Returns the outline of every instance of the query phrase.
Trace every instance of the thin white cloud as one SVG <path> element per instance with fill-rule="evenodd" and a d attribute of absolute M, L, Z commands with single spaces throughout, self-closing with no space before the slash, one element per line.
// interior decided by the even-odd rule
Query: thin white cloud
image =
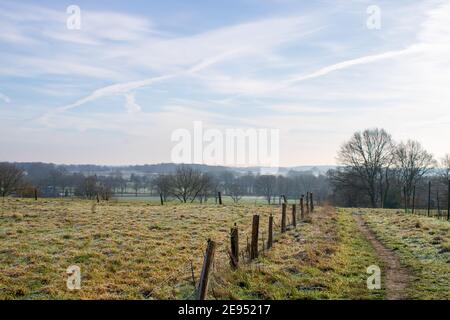
<path fill-rule="evenodd" d="M 89 95 L 71 104 L 61 107 L 56 110 L 58 112 L 66 111 L 104 97 L 118 95 L 124 95 L 128 99 L 127 94 L 136 89 L 147 87 L 156 83 L 171 79 L 179 76 L 192 74 L 200 71 L 226 58 L 237 51 L 226 52 L 218 56 L 205 59 L 185 71 L 181 71 L 177 73 L 160 76 L 137 81 L 115 84 L 98 89 Z"/>
<path fill-rule="evenodd" d="M 423 51 L 422 47 L 415 45 L 413 45 L 405 49 L 390 51 L 385 52 L 380 54 L 364 56 L 359 58 L 353 59 L 348 60 L 331 65 L 320 69 L 311 73 L 305 75 L 294 77 L 287 81 L 285 85 L 291 85 L 303 81 L 327 75 L 332 72 L 346 69 L 355 66 L 372 63 L 388 59 L 396 58 L 402 56 L 410 54 L 418 53 Z"/>
<path fill-rule="evenodd" d="M 133 90 L 151 85 L 152 84 L 166 80 L 175 76 L 173 75 L 164 75 L 166 76 L 161 76 L 138 81 L 117 84 L 101 88 L 96 90 L 89 95 L 71 104 L 56 109 L 56 112 L 61 112 L 69 110 L 93 101 L 103 97 L 118 95 L 124 95 L 128 93 Z"/>

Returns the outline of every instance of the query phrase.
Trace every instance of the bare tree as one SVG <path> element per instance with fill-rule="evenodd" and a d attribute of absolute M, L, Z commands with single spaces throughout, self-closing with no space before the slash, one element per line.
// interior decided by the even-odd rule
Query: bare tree
<path fill-rule="evenodd" d="M 89 199 L 94 199 L 96 196 L 98 192 L 97 180 L 98 180 L 96 175 L 92 176 L 89 176 L 84 179 L 84 188 L 85 196 Z"/>
<path fill-rule="evenodd" d="M 137 198 L 139 190 L 142 188 L 143 182 L 142 184 L 142 179 L 140 176 L 133 174 L 132 174 L 130 178 L 130 182 L 132 183 L 133 189 L 135 191 L 135 195 Z"/>
<path fill-rule="evenodd" d="M 433 156 L 424 149 L 419 142 L 410 140 L 406 141 L 408 142 L 398 144 L 395 149 L 395 162 L 399 180 L 403 190 L 407 205 L 409 206 L 413 191 L 414 186 L 430 171 L 435 163 Z"/>
<path fill-rule="evenodd" d="M 113 190 L 115 181 L 114 177 L 108 176 L 110 177 L 100 177 L 98 182 L 97 191 L 103 200 L 109 201 L 109 200 L 113 195 Z"/>
<path fill-rule="evenodd" d="M 256 182 L 256 187 L 258 191 L 258 193 L 263 195 L 269 204 L 271 204 L 272 197 L 275 195 L 277 185 L 277 181 L 276 176 L 270 175 L 262 175 L 257 177 Z"/>
<path fill-rule="evenodd" d="M 167 197 L 169 194 L 171 190 L 171 183 L 172 179 L 171 176 L 161 174 L 155 179 L 154 184 L 156 187 L 159 194 L 162 194 L 164 202 L 165 201 L 167 201 Z"/>
<path fill-rule="evenodd" d="M 391 136 L 383 129 L 377 129 L 366 130 L 362 132 L 356 132 L 350 140 L 342 146 L 338 154 L 338 161 L 349 170 L 353 171 L 361 180 L 366 191 L 370 199 L 371 206 L 376 207 L 379 205 L 384 206 L 390 185 L 389 178 L 389 170 L 393 160 L 393 145 Z"/>
<path fill-rule="evenodd" d="M 175 174 L 171 176 L 171 184 L 170 193 L 181 201 L 185 203 L 189 201 L 192 202 L 199 196 L 201 196 L 208 189 L 210 182 L 210 177 L 205 173 L 203 173 L 188 166 L 183 165 L 183 166 L 177 168 Z"/>
<path fill-rule="evenodd" d="M 24 175 L 23 171 L 15 166 L 14 164 L 6 163 L 0 163 L 0 192 L 3 198 L 4 197 L 16 191 L 20 188 L 20 185 Z"/>
<path fill-rule="evenodd" d="M 226 186 L 226 190 L 228 194 L 232 199 L 234 203 L 238 203 L 241 199 L 245 191 L 243 186 L 240 182 L 238 178 L 236 178 L 231 182 L 229 182 Z"/>

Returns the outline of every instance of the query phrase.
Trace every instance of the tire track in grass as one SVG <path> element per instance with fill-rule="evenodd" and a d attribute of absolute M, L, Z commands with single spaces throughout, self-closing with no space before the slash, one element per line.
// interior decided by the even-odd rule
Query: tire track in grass
<path fill-rule="evenodd" d="M 400 261 L 397 255 L 376 238 L 375 234 L 368 227 L 362 217 L 358 214 L 352 214 L 360 231 L 372 245 L 376 252 L 379 258 L 383 263 L 385 267 L 384 273 L 385 275 L 385 280 L 386 296 L 388 300 L 402 300 L 407 299 L 406 293 L 406 289 L 409 283 L 410 275 L 406 268 L 401 267 Z"/>

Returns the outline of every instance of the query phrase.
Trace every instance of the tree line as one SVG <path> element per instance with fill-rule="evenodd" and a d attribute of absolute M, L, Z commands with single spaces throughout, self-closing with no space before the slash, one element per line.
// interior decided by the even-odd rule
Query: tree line
<path fill-rule="evenodd" d="M 167 173 L 143 175 L 133 174 L 125 178 L 120 171 L 104 176 L 98 175 L 86 175 L 79 173 L 70 173 L 64 168 L 49 164 L 37 164 L 24 170 L 16 164 L 10 163 L 0 163 L 0 190 L 2 190 L 2 196 L 12 195 L 24 197 L 33 197 L 36 189 L 40 197 L 64 197 L 73 196 L 91 199 L 98 197 L 107 200 L 114 196 L 139 196 L 144 195 L 157 196 L 161 195 L 164 201 L 173 200 L 185 203 L 197 201 L 206 202 L 212 198 L 217 201 L 218 192 L 231 198 L 233 202 L 238 203 L 244 196 L 263 197 L 269 204 L 279 201 L 280 196 L 284 195 L 289 199 L 298 199 L 300 195 L 310 191 L 315 192 L 317 201 L 327 201 L 329 186 L 325 175 L 316 175 L 311 172 L 303 172 L 291 171 L 284 175 L 263 175 L 250 172 L 243 174 L 228 170 L 216 170 L 209 172 L 190 165 L 177 166 L 173 172 Z M 15 179 L 9 183 L 3 183 L 3 173 L 11 172 Z"/>

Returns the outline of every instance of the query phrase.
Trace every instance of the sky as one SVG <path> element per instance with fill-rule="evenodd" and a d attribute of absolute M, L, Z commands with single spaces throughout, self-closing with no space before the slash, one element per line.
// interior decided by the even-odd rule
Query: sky
<path fill-rule="evenodd" d="M 416 139 L 438 159 L 450 151 L 450 3 L 446 1 L 354 1 L 234 0 L 228 1 L 186 0 L 150 1 L 146 0 L 114 1 L 0 1 L 0 157 L 0 161 L 37 161 L 59 163 L 82 163 L 116 165 L 170 162 L 174 143 L 171 138 L 174 131 L 181 128 L 192 130 L 195 121 L 201 121 L 204 128 L 222 131 L 232 128 L 279 129 L 279 165 L 335 165 L 338 148 L 356 131 L 376 127 L 384 128 L 397 140 Z M 80 29 L 67 28 L 67 21 L 72 15 L 66 11 L 71 4 L 80 7 Z M 377 18 L 380 25 L 367 24 Z M 373 5 L 380 11 L 374 16 Z"/>

